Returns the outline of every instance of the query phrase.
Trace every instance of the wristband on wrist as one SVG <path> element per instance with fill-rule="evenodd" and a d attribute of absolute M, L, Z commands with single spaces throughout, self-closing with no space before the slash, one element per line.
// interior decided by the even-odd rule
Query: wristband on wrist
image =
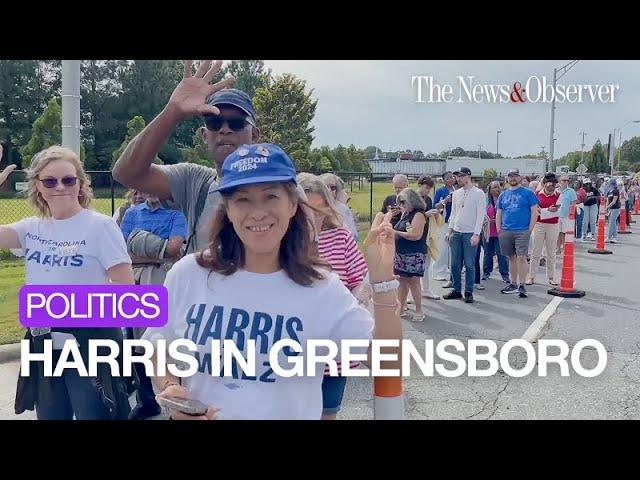
<path fill-rule="evenodd" d="M 398 280 L 394 279 L 393 280 L 385 281 L 372 284 L 372 288 L 374 293 L 384 293 L 392 291 L 397 289 L 400 284 Z"/>

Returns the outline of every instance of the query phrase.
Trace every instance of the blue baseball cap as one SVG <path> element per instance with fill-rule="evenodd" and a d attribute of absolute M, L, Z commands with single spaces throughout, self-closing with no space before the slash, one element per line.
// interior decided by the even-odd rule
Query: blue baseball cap
<path fill-rule="evenodd" d="M 243 145 L 226 158 L 222 167 L 222 177 L 219 185 L 214 191 L 224 192 L 240 186 L 263 183 L 280 182 L 291 182 L 296 183 L 296 172 L 293 162 L 279 146 L 272 144 L 253 144 L 251 145 Z"/>
<path fill-rule="evenodd" d="M 207 104 L 213 106 L 229 105 L 238 108 L 253 120 L 254 124 L 256 123 L 256 111 L 249 96 L 241 90 L 229 88 L 230 89 L 224 89 L 216 92 L 207 99 Z"/>

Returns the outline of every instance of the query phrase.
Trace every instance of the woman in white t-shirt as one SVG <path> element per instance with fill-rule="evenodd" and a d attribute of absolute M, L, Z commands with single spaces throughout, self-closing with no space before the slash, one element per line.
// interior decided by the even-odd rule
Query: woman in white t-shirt
<path fill-rule="evenodd" d="M 164 327 L 147 329 L 143 338 L 153 341 L 187 339 L 195 343 L 198 369 L 195 375 L 183 378 L 182 383 L 174 375 L 158 376 L 153 379 L 161 391 L 159 397 L 193 398 L 210 406 L 205 415 L 193 417 L 173 409 L 169 412 L 174 419 L 320 419 L 323 411 L 322 388 L 324 362 L 315 364 L 315 375 L 286 377 L 275 375 L 269 360 L 269 350 L 279 340 L 291 339 L 305 348 L 306 340 L 370 340 L 374 334 L 374 320 L 368 310 L 361 306 L 336 274 L 314 252 L 311 224 L 301 207 L 304 203 L 296 186 L 296 171 L 289 157 L 275 144 L 243 145 L 225 160 L 218 190 L 222 195 L 222 205 L 211 226 L 210 245 L 202 251 L 185 257 L 174 265 L 165 282 L 169 295 L 169 321 Z M 400 339 L 402 335 L 393 270 L 394 248 L 393 231 L 388 219 L 379 214 L 365 244 L 370 278 L 377 293 L 373 294 L 376 338 Z M 244 372 L 239 369 L 220 373 L 212 368 L 212 343 L 225 339 L 233 341 L 246 358 L 248 340 L 255 340 L 256 361 L 255 372 Z M 286 370 L 292 369 L 291 361 L 301 360 L 295 350 L 287 348 L 280 352 L 277 363 Z M 381 368 L 399 368 L 399 362 L 388 362 Z"/>
<path fill-rule="evenodd" d="M 89 209 L 92 198 L 90 183 L 76 154 L 68 148 L 53 146 L 42 151 L 35 156 L 27 173 L 29 201 L 37 211 L 37 215 L 12 224 L 0 226 L 0 248 L 22 248 L 25 253 L 26 284 L 80 285 L 113 283 L 134 284 L 131 262 L 120 230 L 111 218 Z M 37 374 L 19 378 L 15 405 L 16 413 L 36 409 L 38 419 L 94 419 L 127 418 L 129 407 L 123 379 L 110 377 L 109 368 L 99 369 L 97 377 L 80 377 L 76 369 L 64 369 L 61 377 L 44 377 L 41 361 L 31 365 Z M 41 352 L 44 347 L 43 339 L 52 339 L 55 365 L 66 340 L 77 341 L 86 366 L 88 338 L 106 338 L 122 342 L 121 329 L 113 328 L 40 329 L 32 328 L 27 331 L 25 338 L 31 340 L 31 352 Z M 0 185 L 4 182 L 16 165 L 10 165 L 0 175 Z"/>

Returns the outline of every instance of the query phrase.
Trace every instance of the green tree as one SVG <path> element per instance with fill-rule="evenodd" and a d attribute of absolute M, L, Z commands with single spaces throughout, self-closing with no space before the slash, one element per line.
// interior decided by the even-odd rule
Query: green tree
<path fill-rule="evenodd" d="M 125 128 L 128 117 L 124 116 L 125 105 L 121 102 L 122 90 L 121 79 L 131 62 L 120 60 L 87 60 L 82 62 L 81 69 L 81 93 L 82 97 L 81 110 L 82 137 L 88 151 L 85 166 L 92 170 L 106 170 L 110 168 L 112 161 L 112 152 L 117 149 L 122 140 L 121 133 Z"/>
<path fill-rule="evenodd" d="M 62 113 L 60 100 L 55 97 L 50 99 L 46 107 L 40 116 L 34 122 L 32 128 L 32 134 L 27 144 L 20 148 L 20 152 L 22 156 L 22 160 L 23 168 L 29 167 L 32 159 L 36 154 L 42 150 L 54 145 L 60 145 L 62 142 Z M 81 143 L 80 160 L 84 162 L 86 154 L 85 147 Z"/>
<path fill-rule="evenodd" d="M 145 128 L 146 124 L 144 119 L 140 116 L 134 116 L 127 124 L 127 133 L 125 139 L 122 143 L 119 148 L 112 153 L 112 164 L 114 164 L 124 151 L 132 139 L 137 135 Z M 161 159 L 157 155 L 153 162 L 159 165 L 163 163 Z"/>
<path fill-rule="evenodd" d="M 193 147 L 186 147 L 182 149 L 182 161 L 190 163 L 194 163 L 210 167 L 214 164 L 210 156 L 208 146 L 202 137 L 200 131 L 196 131 L 193 137 Z"/>
<path fill-rule="evenodd" d="M 332 170 L 332 164 L 330 159 L 325 156 L 321 156 L 320 167 L 320 173 L 324 173 L 328 172 Z"/>
<path fill-rule="evenodd" d="M 381 149 L 375 146 L 367 146 L 363 151 L 365 160 L 366 159 L 372 159 L 376 156 L 376 151 L 381 152 Z"/>
<path fill-rule="evenodd" d="M 336 161 L 339 162 L 342 171 L 352 171 L 353 169 L 351 160 L 347 154 L 347 149 L 343 145 L 339 144 L 333 151 L 333 155 Z"/>
<path fill-rule="evenodd" d="M 46 148 L 50 146 L 60 144 L 62 136 L 61 131 L 61 117 L 62 119 L 61 104 L 57 98 L 51 98 L 47 106 L 40 117 L 33 122 L 33 129 L 31 137 L 28 143 L 20 149 L 22 155 L 23 167 L 28 167 L 34 155 Z"/>
<path fill-rule="evenodd" d="M 365 155 L 363 151 L 358 149 L 352 144 L 347 148 L 347 156 L 350 161 L 352 170 L 360 172 L 365 170 L 364 163 Z"/>
<path fill-rule="evenodd" d="M 631 165 L 640 162 L 640 137 L 637 136 L 623 142 L 622 147 L 619 149 L 620 153 L 620 169 L 622 170 L 629 169 Z"/>
<path fill-rule="evenodd" d="M 271 75 L 271 70 L 264 71 L 264 61 L 260 60 L 232 60 L 222 69 L 225 76 L 229 75 L 233 76 L 236 80 L 235 88 L 243 91 L 253 98 L 257 89 L 266 86 L 267 80 Z"/>
<path fill-rule="evenodd" d="M 498 178 L 498 172 L 494 169 L 489 168 L 484 170 L 483 177 L 486 183 L 487 182 L 494 180 Z"/>
<path fill-rule="evenodd" d="M 313 90 L 306 92 L 306 82 L 289 73 L 272 79 L 268 78 L 265 86 L 257 89 L 255 93 L 254 101 L 264 142 L 279 144 L 288 153 L 297 166 L 308 165 L 308 158 L 313 138 L 314 128 L 311 123 L 315 115 L 317 100 L 312 99 Z"/>
<path fill-rule="evenodd" d="M 151 121 L 165 106 L 173 91 L 182 78 L 183 72 L 183 62 L 178 60 L 135 60 L 127 64 L 126 68 L 123 68 L 119 75 L 122 86 L 122 94 L 119 99 L 120 109 L 120 118 L 126 120 L 139 115 L 147 122 Z M 197 117 L 184 122 L 176 129 L 159 155 L 165 163 L 176 163 L 180 161 L 180 147 L 191 146 L 194 133 L 202 123 Z"/>
<path fill-rule="evenodd" d="M 37 76 L 36 74 L 37 62 L 29 60 L 24 61 L 14 60 L 0 60 L 0 139 L 4 148 L 3 161 L 7 164 L 15 163 L 20 167 L 22 163 L 19 151 L 19 147 L 26 144 L 31 134 L 32 123 L 40 113 L 37 100 L 38 94 Z"/>
<path fill-rule="evenodd" d="M 568 152 L 568 153 L 562 157 L 558 159 L 557 164 L 560 165 L 568 165 L 570 171 L 575 172 L 582 159 L 582 153 L 579 151 Z M 589 157 L 589 152 L 585 152 L 584 158 L 585 162 L 585 166 L 587 164 Z"/>
<path fill-rule="evenodd" d="M 605 149 L 600 140 L 598 139 L 591 150 L 587 165 L 588 170 L 592 173 L 604 173 L 608 171 L 609 165 L 607 154 Z"/>

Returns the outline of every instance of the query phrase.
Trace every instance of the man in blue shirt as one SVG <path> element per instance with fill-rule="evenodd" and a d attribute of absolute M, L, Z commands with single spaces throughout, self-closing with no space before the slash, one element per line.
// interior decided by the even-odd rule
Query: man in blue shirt
<path fill-rule="evenodd" d="M 162 284 L 168 271 L 180 255 L 182 247 L 187 235 L 186 218 L 181 211 L 165 209 L 157 197 L 145 195 L 146 200 L 141 204 L 133 206 L 127 210 L 121 224 L 121 229 L 133 261 L 134 277 L 137 284 Z M 161 409 L 155 399 L 155 395 L 151 381 L 146 374 L 143 363 L 134 363 L 134 381 L 136 389 L 137 404 L 131 411 L 128 419 L 145 419 L 160 414 Z M 154 257 L 136 255 L 138 248 L 133 244 L 145 242 L 160 246 L 159 251 Z M 145 329 L 135 329 L 127 329 L 126 334 L 129 339 L 140 339 Z M 141 233 L 146 237 L 141 240 L 134 240 L 135 237 L 141 238 Z M 151 247 L 143 249 L 147 251 L 155 250 Z"/>
<path fill-rule="evenodd" d="M 559 188 L 558 190 L 560 194 L 560 204 L 559 217 L 560 231 L 557 242 L 557 254 L 561 254 L 564 246 L 565 238 L 565 232 L 571 228 L 569 224 L 569 214 L 571 205 L 575 205 L 578 199 L 577 194 L 573 188 L 569 185 L 569 177 L 566 175 L 562 175 L 560 179 Z"/>
<path fill-rule="evenodd" d="M 501 193 L 497 201 L 496 226 L 498 233 L 501 253 L 509 258 L 509 266 L 511 274 L 511 283 L 500 291 L 505 294 L 518 292 L 521 298 L 527 298 L 525 283 L 528 270 L 527 258 L 530 236 L 537 220 L 538 214 L 537 210 L 538 200 L 535 194 L 529 189 L 521 186 L 522 178 L 518 169 L 511 169 L 507 177 L 509 188 Z"/>
<path fill-rule="evenodd" d="M 432 271 L 432 279 L 442 281 L 450 280 L 449 255 L 449 243 L 445 240 L 445 236 L 448 231 L 448 225 L 452 204 L 451 200 L 454 189 L 455 176 L 450 172 L 445 172 L 442 177 L 444 182 L 443 186 L 436 190 L 433 201 L 433 208 L 442 210 L 444 208 L 445 223 L 438 228 L 439 248 L 439 258 L 433 262 Z"/>

